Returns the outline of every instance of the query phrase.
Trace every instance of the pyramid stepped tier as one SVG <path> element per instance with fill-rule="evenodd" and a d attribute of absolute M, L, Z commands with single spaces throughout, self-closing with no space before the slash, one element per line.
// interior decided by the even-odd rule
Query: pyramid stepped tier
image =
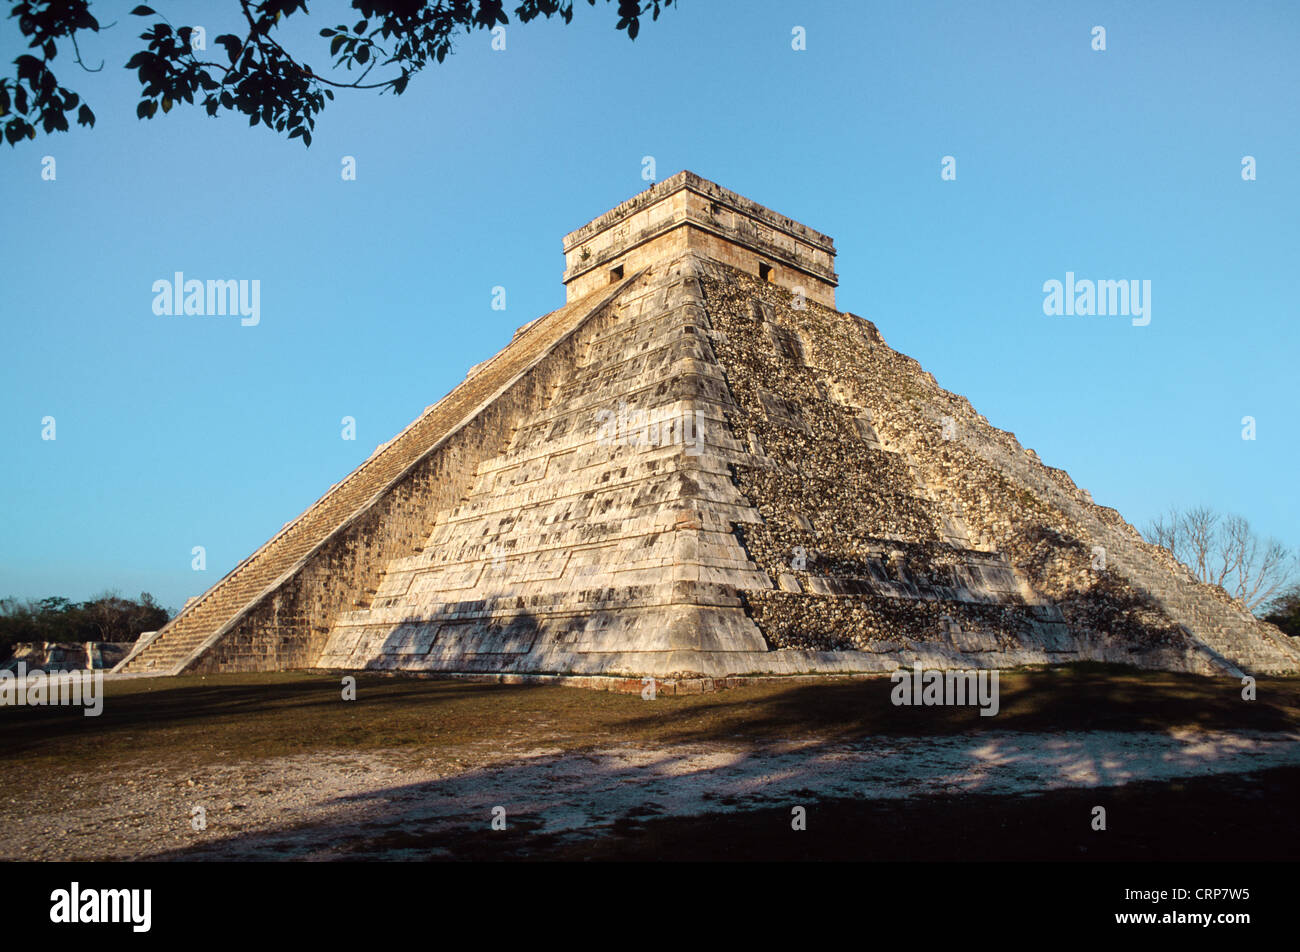
<path fill-rule="evenodd" d="M 1165 551 L 1149 544 L 1113 510 L 1098 506 L 1061 471 L 1045 466 L 1010 434 L 991 427 L 963 398 L 945 391 L 913 360 L 890 349 L 870 322 L 809 303 L 797 308 L 788 292 L 710 263 L 702 277 L 712 334 L 746 428 L 771 461 L 766 467 L 737 467 L 738 485 L 765 518 L 743 528 L 748 549 L 771 575 L 799 583 L 749 596 L 755 618 L 773 645 L 894 651 L 909 646 L 921 661 L 938 665 L 956 649 L 975 665 L 1076 657 L 1209 673 L 1228 670 L 1279 672 L 1300 669 L 1300 657 L 1292 641 L 1216 588 L 1199 582 Z M 1016 583 L 992 586 L 1000 596 L 994 608 L 947 594 L 970 587 L 953 579 L 1008 577 Z M 861 597 L 855 588 L 865 585 L 878 591 L 887 576 L 920 589 L 920 599 Z M 901 494 L 906 478 L 888 469 L 877 446 L 906 461 L 923 496 Z M 789 571 L 790 552 L 805 552 L 806 573 Z M 862 434 L 862 447 L 852 446 L 853 429 Z"/>
<path fill-rule="evenodd" d="M 660 673 L 698 668 L 698 653 L 764 653 L 766 644 L 742 605 L 738 592 L 772 584 L 749 559 L 732 530 L 736 523 L 759 519 L 738 492 L 726 465 L 738 449 L 727 430 L 728 391 L 706 341 L 698 290 L 687 261 L 649 273 L 620 295 L 616 307 L 578 333 L 579 357 L 543 411 L 518 424 L 506 453 L 481 463 L 469 499 L 441 516 L 419 554 L 391 562 L 370 608 L 341 615 L 320 658 L 321 665 L 336 667 L 384 666 L 435 670 L 633 672 L 649 664 Z"/>
<path fill-rule="evenodd" d="M 901 665 L 971 668 L 1093 660 L 1213 674 L 1300 671 L 1300 653 L 1289 639 L 1140 537 L 1128 524 L 935 382 L 915 361 L 887 347 L 873 323 L 836 309 L 832 240 L 689 173 L 681 173 L 612 210 L 565 238 L 567 306 L 521 329 L 513 341 L 157 634 L 139 644 L 120 669 L 163 672 L 308 668 L 676 677 L 890 671 Z"/>
<path fill-rule="evenodd" d="M 569 305 L 525 326 L 502 352 L 474 369 L 464 382 L 425 412 L 303 513 L 134 651 L 114 670 L 177 673 L 183 670 L 272 670 L 313 665 L 335 616 L 369 601 L 389 560 L 408 554 L 427 537 L 437 512 L 457 502 L 466 491 L 478 461 L 503 449 L 515 421 L 541 404 L 571 360 L 573 331 L 614 299 L 627 281 Z"/>

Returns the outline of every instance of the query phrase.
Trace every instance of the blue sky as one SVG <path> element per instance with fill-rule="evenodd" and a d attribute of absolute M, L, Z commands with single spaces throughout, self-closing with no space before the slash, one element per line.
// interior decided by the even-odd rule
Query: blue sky
<path fill-rule="evenodd" d="M 213 121 L 193 107 L 139 122 L 134 78 L 122 69 L 144 24 L 122 4 L 95 4 L 101 21 L 119 24 L 82 48 L 105 71 L 84 75 L 61 52 L 59 77 L 93 105 L 99 124 L 0 151 L 0 201 L 6 227 L 0 275 L 0 595 L 87 597 L 105 589 L 152 592 L 174 608 L 206 588 L 506 342 L 516 327 L 563 303 L 561 236 L 642 189 L 642 156 L 654 156 L 660 179 L 686 167 L 832 236 L 838 245 L 839 307 L 866 317 L 949 388 L 1138 526 L 1170 506 L 1206 503 L 1247 516 L 1258 530 L 1299 546 L 1296 251 L 1300 246 L 1299 6 L 1293 3 L 730 3 L 687 0 L 628 43 L 608 6 L 579 4 L 573 23 L 511 24 L 504 53 L 478 32 L 397 98 L 343 92 L 321 117 L 310 150 L 228 115 Z M 152 283 L 178 270 L 190 277 L 260 279 L 262 322 L 154 315 Z M 1066 275 L 1152 281 L 1152 320 L 1044 316 L 1042 284 Z M 317 68 L 326 61 L 316 29 L 357 17 L 320 2 L 288 36 Z M 0 22 L 0 58 L 19 53 L 13 22 Z M 155 3 L 176 25 L 195 4 Z M 1241 180 L 1242 156 L 1256 156 L 1258 181 Z M 956 157 L 957 180 L 940 181 L 942 156 Z M 356 157 L 357 181 L 341 180 L 342 156 Z M 1106 27 L 1107 50 L 1091 50 L 1092 26 Z M 193 546 L 206 547 L 207 571 L 191 570 Z M 41 440 L 42 417 L 56 417 L 57 440 Z M 341 417 L 356 418 L 356 441 L 341 439 Z M 806 28 L 807 50 L 791 50 L 793 26 Z M 56 158 L 57 180 L 41 180 L 44 155 Z M 507 309 L 490 308 L 495 285 L 507 288 Z M 1257 439 L 1240 439 L 1245 415 L 1256 417 Z M 233 24 L 208 16 L 210 39 Z"/>

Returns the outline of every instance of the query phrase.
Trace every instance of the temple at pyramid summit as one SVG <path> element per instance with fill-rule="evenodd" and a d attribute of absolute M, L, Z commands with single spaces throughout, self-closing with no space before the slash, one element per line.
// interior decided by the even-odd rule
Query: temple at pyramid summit
<path fill-rule="evenodd" d="M 1145 540 L 1114 510 L 1094 503 L 1089 494 L 886 343 L 874 323 L 836 308 L 835 244 L 829 237 L 687 171 L 651 187 L 564 237 L 566 304 L 519 328 L 512 340 L 156 633 L 144 633 L 117 671 L 162 673 L 312 669 L 377 669 L 466 674 L 701 678 L 890 671 L 901 665 L 967 669 L 1096 660 L 1210 674 L 1300 671 L 1300 654 L 1286 636 Z"/>

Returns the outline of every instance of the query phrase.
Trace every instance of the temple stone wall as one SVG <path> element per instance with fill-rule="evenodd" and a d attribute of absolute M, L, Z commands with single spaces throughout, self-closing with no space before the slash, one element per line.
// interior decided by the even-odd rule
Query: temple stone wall
<path fill-rule="evenodd" d="M 53 672 L 110 669 L 123 659 L 129 649 L 129 644 L 110 642 L 33 642 L 13 644 L 10 656 L 0 665 L 0 669 L 17 671 L 20 663 L 25 666 L 23 670 Z"/>
<path fill-rule="evenodd" d="M 682 172 L 656 185 L 564 237 L 566 267 L 564 278 L 569 301 L 580 298 L 618 278 L 617 269 L 626 275 L 656 262 L 668 262 L 689 251 L 757 276 L 762 271 L 768 281 L 833 308 L 835 302 L 834 241 L 820 233 L 689 172 Z"/>

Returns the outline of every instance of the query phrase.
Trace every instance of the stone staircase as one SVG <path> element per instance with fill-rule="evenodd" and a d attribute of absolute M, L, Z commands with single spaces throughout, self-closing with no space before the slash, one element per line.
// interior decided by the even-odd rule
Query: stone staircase
<path fill-rule="evenodd" d="M 942 487 L 948 472 L 937 444 L 929 436 L 945 417 L 956 422 L 954 442 L 991 465 L 992 469 L 1066 518 L 1063 531 L 1088 545 L 1100 544 L 1104 548 L 1108 569 L 1121 577 L 1192 638 L 1205 664 L 1194 666 L 1233 674 L 1280 674 L 1300 671 L 1300 645 L 1271 625 L 1261 621 L 1217 587 L 1202 582 L 1167 552 L 1150 544 L 1113 509 L 1098 505 L 1062 471 L 1046 465 L 1010 433 L 991 426 L 965 399 L 945 391 L 907 356 L 891 352 L 887 362 L 892 390 L 914 394 L 913 412 L 925 416 L 925 425 L 903 428 L 904 450 L 927 468 L 931 480 Z"/>
<path fill-rule="evenodd" d="M 981 449 L 1000 461 L 1005 470 L 1017 472 L 1022 481 L 1087 528 L 1093 540 L 1105 545 L 1108 565 L 1158 604 L 1165 614 L 1204 646 L 1212 666 L 1238 677 L 1244 673 L 1280 673 L 1300 671 L 1300 646 L 1273 626 L 1258 620 L 1243 606 L 1227 597 L 1223 591 L 1203 582 L 1169 554 L 1145 541 L 1115 510 L 1095 504 L 1065 476 L 1065 484 L 1039 461 L 1022 454 L 1012 455 L 987 443 Z"/>
<path fill-rule="evenodd" d="M 324 542 L 383 494 L 386 488 L 464 424 L 531 365 L 641 275 L 637 273 L 602 294 L 594 294 L 559 309 L 521 328 L 508 346 L 490 360 L 473 368 L 466 379 L 394 438 L 381 446 L 361 465 L 195 601 L 188 605 L 151 639 L 141 639 L 129 655 L 114 668 L 114 672 L 178 674 L 192 664 L 245 613 L 264 598 L 272 596 L 281 583 L 299 569 Z"/>
<path fill-rule="evenodd" d="M 1128 557 L 1115 564 L 1135 584 L 1156 597 L 1169 616 L 1182 625 L 1198 640 L 1220 657 L 1233 659 L 1236 668 L 1245 673 L 1275 673 L 1300 670 L 1300 648 L 1271 625 L 1259 621 L 1247 610 L 1187 573 L 1154 567 L 1152 560 Z M 1250 631 L 1254 637 L 1245 637 L 1244 631 Z"/>

